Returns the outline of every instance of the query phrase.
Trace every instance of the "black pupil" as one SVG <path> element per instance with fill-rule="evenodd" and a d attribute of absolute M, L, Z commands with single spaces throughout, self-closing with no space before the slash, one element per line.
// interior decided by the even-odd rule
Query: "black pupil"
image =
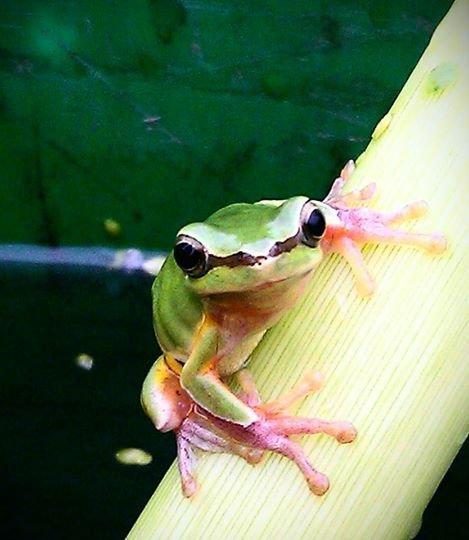
<path fill-rule="evenodd" d="M 204 253 L 195 247 L 191 244 L 187 242 L 181 242 L 176 244 L 174 248 L 174 257 L 177 263 L 181 269 L 188 272 L 196 269 L 203 263 L 204 259 Z"/>
<path fill-rule="evenodd" d="M 306 234 L 310 237 L 320 239 L 323 235 L 326 228 L 326 224 L 325 219 L 323 213 L 318 209 L 314 209 L 310 214 L 308 218 L 303 227 Z"/>

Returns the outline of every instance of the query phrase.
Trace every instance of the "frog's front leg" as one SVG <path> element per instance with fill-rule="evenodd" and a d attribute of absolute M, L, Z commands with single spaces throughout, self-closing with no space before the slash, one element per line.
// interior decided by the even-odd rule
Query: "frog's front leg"
<path fill-rule="evenodd" d="M 190 355 L 183 367 L 180 375 L 181 385 L 198 405 L 211 412 L 215 416 L 242 426 L 246 426 L 258 420 L 258 416 L 254 410 L 235 395 L 226 384 L 221 381 L 218 371 L 218 365 L 228 353 L 228 348 L 218 325 L 208 318 L 203 324 L 194 341 Z"/>
<path fill-rule="evenodd" d="M 365 296 L 371 294 L 374 290 L 374 282 L 365 265 L 361 252 L 362 246 L 366 243 L 382 243 L 408 245 L 423 249 L 434 254 L 441 254 L 446 248 L 446 239 L 442 235 L 436 234 L 413 233 L 398 229 L 392 226 L 403 222 L 420 217 L 426 213 L 428 207 L 424 201 L 418 201 L 391 212 L 382 212 L 364 207 L 352 207 L 353 204 L 368 200 L 373 197 L 376 190 L 376 184 L 370 184 L 361 189 L 342 194 L 342 190 L 355 167 L 353 161 L 349 161 L 333 184 L 330 192 L 323 202 L 325 212 L 328 217 L 327 229 L 321 244 L 323 249 L 327 252 L 336 252 L 342 255 L 350 265 L 356 277 L 359 291 Z"/>

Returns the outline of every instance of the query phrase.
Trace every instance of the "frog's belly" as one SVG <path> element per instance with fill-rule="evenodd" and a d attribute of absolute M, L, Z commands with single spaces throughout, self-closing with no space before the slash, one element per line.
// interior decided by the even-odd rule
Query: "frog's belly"
<path fill-rule="evenodd" d="M 219 351 L 226 351 L 216 366 L 221 377 L 230 375 L 243 367 L 267 330 L 276 324 L 283 315 L 296 304 L 304 289 L 309 279 L 309 273 L 293 279 L 275 283 L 267 288 L 235 294 L 225 293 L 213 296 L 206 304 L 210 319 L 215 321 L 220 330 L 220 346 Z"/>

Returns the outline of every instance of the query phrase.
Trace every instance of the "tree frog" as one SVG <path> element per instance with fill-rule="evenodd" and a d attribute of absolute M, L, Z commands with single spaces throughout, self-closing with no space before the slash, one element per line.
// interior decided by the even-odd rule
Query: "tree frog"
<path fill-rule="evenodd" d="M 426 203 L 418 202 L 388 214 L 352 204 L 372 198 L 376 185 L 343 194 L 343 187 L 355 168 L 351 160 L 346 165 L 323 201 L 312 200 L 305 196 L 296 196 L 286 200 L 268 200 L 250 204 L 233 204 L 214 213 L 206 221 L 185 226 L 178 233 L 173 251 L 167 258 L 152 287 L 155 334 L 163 353 L 155 363 L 144 381 L 141 398 L 144 409 L 159 431 L 174 430 L 177 438 L 178 460 L 184 496 L 191 497 L 198 488 L 194 473 L 195 448 L 213 452 L 227 452 L 239 455 L 251 463 L 257 463 L 267 449 L 279 453 L 296 463 L 314 494 L 323 495 L 330 484 L 325 475 L 314 469 L 299 445 L 289 438 L 295 434 L 327 433 L 342 443 L 354 441 L 356 429 L 348 422 L 294 417 L 285 411 L 293 401 L 319 388 L 322 380 L 319 373 L 309 373 L 289 394 L 269 403 L 261 402 L 254 383 L 244 368 L 251 354 L 266 331 L 297 303 L 317 266 L 328 252 L 338 252 L 346 258 L 356 276 L 360 292 L 365 295 L 373 292 L 373 281 L 361 257 L 361 246 L 367 242 L 383 242 L 413 245 L 436 253 L 445 250 L 445 239 L 439 235 L 411 233 L 392 228 L 392 224 L 420 216 L 425 211 Z M 228 380 L 235 373 L 241 390 L 235 392 L 230 388 Z"/>

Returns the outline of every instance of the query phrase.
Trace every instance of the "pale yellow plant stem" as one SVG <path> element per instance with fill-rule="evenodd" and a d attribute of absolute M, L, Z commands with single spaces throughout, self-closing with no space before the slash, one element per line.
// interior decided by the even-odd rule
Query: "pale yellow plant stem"
<path fill-rule="evenodd" d="M 306 370 L 317 369 L 326 377 L 323 390 L 307 398 L 296 411 L 306 416 L 351 420 L 359 431 L 356 442 L 342 446 L 325 436 L 308 436 L 300 439 L 315 466 L 330 477 L 331 488 L 323 498 L 312 495 L 296 467 L 284 458 L 273 456 L 253 468 L 235 456 L 203 454 L 197 471 L 201 488 L 191 501 L 182 497 L 176 465 L 171 468 L 128 535 L 132 539 L 241 539 L 304 538 L 332 540 L 405 539 L 417 532 L 422 513 L 466 436 L 469 415 L 468 344 L 469 132 L 468 98 L 469 94 L 469 1 L 457 0 L 436 31 L 429 46 L 388 114 L 380 121 L 351 181 L 350 190 L 374 180 L 378 182 L 377 208 L 391 209 L 417 199 L 426 199 L 430 208 L 429 216 L 415 224 L 412 229 L 447 234 L 451 249 L 439 258 L 407 248 L 385 246 L 367 247 L 364 255 L 377 284 L 377 292 L 367 301 L 356 294 L 352 275 L 344 261 L 334 255 L 318 269 L 304 302 L 267 335 L 254 354 L 250 367 L 265 402 L 292 388 Z"/>

